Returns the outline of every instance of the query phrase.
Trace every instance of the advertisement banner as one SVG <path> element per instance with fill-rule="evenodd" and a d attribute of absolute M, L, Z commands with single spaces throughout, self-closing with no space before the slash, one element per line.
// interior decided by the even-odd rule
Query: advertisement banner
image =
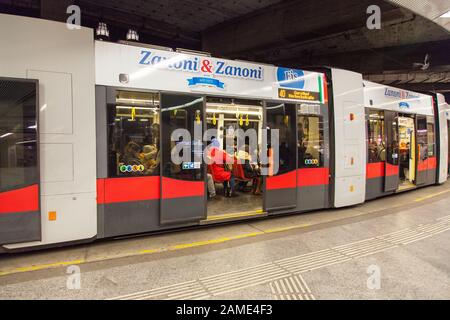
<path fill-rule="evenodd" d="M 123 44 L 96 41 L 95 49 L 96 61 L 96 84 L 101 85 L 142 89 L 188 93 L 196 93 L 247 98 L 311 102 L 324 103 L 324 75 L 319 73 L 247 62 L 214 58 L 201 55 L 174 52 Z"/>
<path fill-rule="evenodd" d="M 433 103 L 432 96 L 392 87 L 367 81 L 364 81 L 364 98 L 366 107 L 377 108 L 394 111 L 402 113 L 414 113 L 426 115 L 433 115 Z"/>

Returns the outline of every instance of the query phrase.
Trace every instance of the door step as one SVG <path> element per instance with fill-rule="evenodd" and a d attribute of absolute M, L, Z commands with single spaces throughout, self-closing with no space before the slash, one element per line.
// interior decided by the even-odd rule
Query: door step
<path fill-rule="evenodd" d="M 217 223 L 221 223 L 235 221 L 245 220 L 259 218 L 268 216 L 268 213 L 263 211 L 264 210 L 256 210 L 258 211 L 241 212 L 237 213 L 233 213 L 218 215 L 214 215 L 207 218 L 207 219 L 200 222 L 200 225 L 204 225 Z"/>
<path fill-rule="evenodd" d="M 400 184 L 397 190 L 397 192 L 400 192 L 412 190 L 417 188 L 417 186 L 415 184 L 411 183 L 402 183 L 404 184 Z"/>

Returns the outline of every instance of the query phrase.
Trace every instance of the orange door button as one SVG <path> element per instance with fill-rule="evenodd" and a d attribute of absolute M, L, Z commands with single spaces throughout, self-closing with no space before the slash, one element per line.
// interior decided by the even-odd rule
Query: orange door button
<path fill-rule="evenodd" d="M 56 211 L 52 211 L 48 212 L 48 220 L 51 221 L 56 221 L 57 217 L 57 215 Z"/>
<path fill-rule="evenodd" d="M 350 116 L 350 121 L 354 121 L 355 119 L 355 114 L 354 113 L 350 113 L 349 118 Z"/>
<path fill-rule="evenodd" d="M 350 162 L 353 167 L 355 160 L 354 162 L 354 157 L 351 157 L 351 161 Z"/>
<path fill-rule="evenodd" d="M 349 189 L 350 192 L 354 192 L 355 190 L 355 188 L 352 184 Z"/>

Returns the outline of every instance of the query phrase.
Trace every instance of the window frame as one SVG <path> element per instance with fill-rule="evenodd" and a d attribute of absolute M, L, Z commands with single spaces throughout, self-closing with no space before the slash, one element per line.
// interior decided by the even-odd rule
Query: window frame
<path fill-rule="evenodd" d="M 379 163 L 383 163 L 388 162 L 387 145 L 387 140 L 386 123 L 386 119 L 385 110 L 383 109 L 369 108 L 365 108 L 366 118 L 366 132 L 367 134 L 366 143 L 367 161 L 366 159 L 367 164 Z M 370 133 L 371 135 L 370 126 L 370 115 L 371 113 L 375 113 L 382 114 L 382 119 L 378 121 L 382 122 L 381 123 L 380 129 L 381 127 L 382 137 L 382 142 L 384 145 L 385 154 L 385 158 L 383 161 L 380 157 L 379 161 L 370 161 L 370 149 L 369 151 L 370 143 Z"/>
<path fill-rule="evenodd" d="M 299 142 L 300 144 L 299 135 L 299 117 L 310 118 L 317 118 L 319 121 L 319 138 L 322 132 L 322 140 L 319 140 L 319 145 L 322 141 L 322 153 L 320 154 L 319 165 L 317 166 L 305 166 L 305 163 L 300 164 L 300 158 L 301 157 L 297 156 L 297 165 L 298 169 L 306 169 L 325 168 L 326 156 L 325 143 L 326 145 L 325 134 L 325 129 L 324 120 L 325 116 L 322 114 L 317 114 L 305 113 L 305 114 L 297 112 L 296 118 L 297 124 L 297 136 L 296 138 L 297 142 L 296 151 L 299 155 Z"/>
<path fill-rule="evenodd" d="M 436 139 L 436 124 L 435 120 L 433 116 L 427 116 L 427 147 L 428 145 L 427 153 L 427 157 L 436 157 L 437 150 L 436 147 L 437 146 Z M 429 126 L 430 124 L 433 130 L 433 136 L 432 134 L 433 140 L 431 146 L 430 143 L 430 135 Z M 433 151 L 432 155 L 430 155 L 430 146 L 434 147 L 433 148 L 432 151 Z"/>
<path fill-rule="evenodd" d="M 8 81 L 34 84 L 35 88 L 35 106 L 36 136 L 36 170 L 35 177 L 34 181 L 25 181 L 22 183 L 2 189 L 0 185 L 0 192 L 6 192 L 19 189 L 37 184 L 38 185 L 39 195 L 40 193 L 40 183 L 41 179 L 40 164 L 41 163 L 40 158 L 40 110 L 39 79 L 31 79 L 11 77 L 0 77 L 0 81 Z M 40 209 L 40 200 L 39 202 L 39 211 Z"/>
<path fill-rule="evenodd" d="M 171 175 L 165 174 L 164 169 L 165 161 L 164 156 L 167 151 L 164 147 L 165 142 L 162 137 L 166 135 L 163 131 L 166 123 L 164 121 L 163 109 L 169 109 L 167 108 L 163 108 L 162 103 L 163 100 L 162 97 L 164 95 L 175 97 L 175 96 L 180 97 L 192 98 L 197 97 L 198 99 L 202 99 L 201 115 L 202 127 L 204 133 L 206 126 L 205 118 L 206 114 L 206 95 L 202 94 L 188 93 L 171 92 L 165 91 L 159 91 L 160 103 L 160 148 L 161 152 L 160 165 L 160 177 L 165 178 L 183 181 L 192 182 L 197 182 L 201 181 L 206 182 L 207 178 L 207 172 L 206 163 L 203 162 L 203 156 L 200 166 L 200 168 L 194 169 L 200 176 L 190 179 L 180 179 L 175 175 Z M 204 151 L 205 143 L 202 139 L 202 154 Z M 191 139 L 195 138 L 193 134 L 191 134 Z M 192 147 L 191 143 L 191 152 L 193 152 Z"/>
<path fill-rule="evenodd" d="M 121 175 L 112 175 L 110 169 L 111 164 L 110 153 L 110 147 L 111 143 L 110 134 L 110 115 L 111 108 L 115 108 L 118 106 L 123 105 L 123 103 L 117 103 L 116 98 L 118 92 L 128 92 L 145 93 L 152 94 L 158 97 L 158 101 L 159 101 L 157 114 L 159 119 L 159 136 L 158 140 L 159 146 L 158 154 L 161 150 L 161 108 L 160 104 L 161 100 L 161 92 L 156 90 L 139 89 L 124 87 L 106 87 L 106 127 L 106 155 L 107 177 L 113 179 L 128 178 L 151 177 L 161 176 L 161 166 L 152 174 Z M 130 106 L 140 107 L 145 106 L 144 104 L 134 103 L 126 103 Z"/>
<path fill-rule="evenodd" d="M 283 104 L 285 109 L 287 104 L 291 108 L 292 108 L 290 121 L 293 121 L 292 126 L 290 129 L 290 147 L 292 147 L 292 151 L 289 149 L 292 154 L 293 158 L 289 160 L 293 162 L 288 169 L 281 170 L 281 164 L 277 173 L 267 177 L 277 176 L 288 173 L 293 171 L 298 170 L 298 161 L 297 142 L 298 136 L 297 119 L 297 115 L 298 103 L 289 101 L 273 100 L 262 100 L 264 108 L 263 117 L 263 124 L 264 128 L 268 129 L 267 134 L 267 145 L 271 141 L 271 137 L 270 132 L 271 128 L 269 128 L 269 113 L 270 105 L 277 104 Z M 269 148 L 266 149 L 269 151 Z M 264 150 L 264 148 L 261 149 Z"/>

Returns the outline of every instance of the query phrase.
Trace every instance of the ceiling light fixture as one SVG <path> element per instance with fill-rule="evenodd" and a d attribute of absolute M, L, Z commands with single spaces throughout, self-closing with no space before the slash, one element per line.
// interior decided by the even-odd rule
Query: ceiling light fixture
<path fill-rule="evenodd" d="M 139 36 L 136 30 L 130 28 L 128 31 L 128 32 L 126 36 L 126 40 L 129 41 L 134 41 L 138 42 L 139 40 Z"/>
<path fill-rule="evenodd" d="M 13 135 L 13 133 L 7 133 L 2 135 L 1 134 L 0 139 L 3 138 L 7 137 L 8 136 Z"/>
<path fill-rule="evenodd" d="M 99 23 L 96 30 L 96 38 L 99 40 L 108 40 L 109 38 L 109 31 L 106 23 L 100 22 Z"/>

